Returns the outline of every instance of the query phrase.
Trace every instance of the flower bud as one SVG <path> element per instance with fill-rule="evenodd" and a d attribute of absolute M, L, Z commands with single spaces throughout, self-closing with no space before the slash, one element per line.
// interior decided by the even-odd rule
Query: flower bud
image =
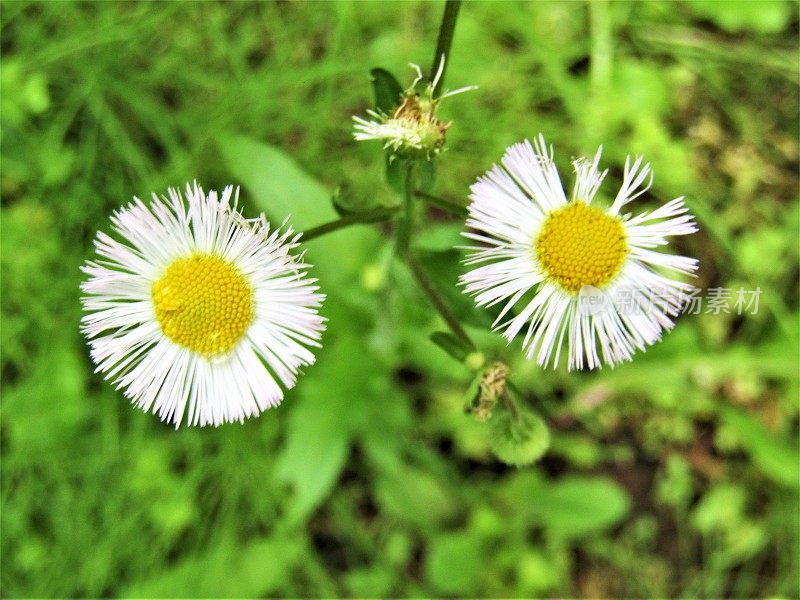
<path fill-rule="evenodd" d="M 518 466 L 528 465 L 541 458 L 549 447 L 550 437 L 548 427 L 540 417 L 524 409 L 518 408 L 513 412 L 506 410 L 500 411 L 492 417 L 490 435 L 490 446 L 495 455 L 506 464 Z"/>
<path fill-rule="evenodd" d="M 447 131 L 452 123 L 438 119 L 436 113 L 439 103 L 445 98 L 462 92 L 472 90 L 475 86 L 466 87 L 434 97 L 434 90 L 444 68 L 444 56 L 440 67 L 432 82 L 418 91 L 418 85 L 423 78 L 419 65 L 411 65 L 416 71 L 418 75 L 410 87 L 400 94 L 400 104 L 386 112 L 379 109 L 366 111 L 369 119 L 354 116 L 354 138 L 359 141 L 372 140 L 381 140 L 384 144 L 384 148 L 391 152 L 391 157 L 410 159 L 424 158 L 429 160 L 443 149 Z"/>

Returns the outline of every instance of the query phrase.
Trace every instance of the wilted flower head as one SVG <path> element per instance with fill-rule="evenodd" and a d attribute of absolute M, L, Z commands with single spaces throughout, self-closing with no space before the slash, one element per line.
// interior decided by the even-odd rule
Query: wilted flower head
<path fill-rule="evenodd" d="M 178 426 L 183 420 L 194 426 L 245 420 L 281 402 L 284 388 L 293 388 L 299 368 L 315 361 L 309 346 L 318 347 L 325 320 L 316 313 L 324 297 L 305 272 L 307 265 L 289 252 L 298 246 L 299 233 L 271 228 L 264 216 L 252 221 L 245 220 L 236 208 L 238 192 L 228 185 L 219 197 L 213 190 L 208 195 L 196 184 L 186 187 L 188 206 L 177 190 L 169 189 L 169 199 L 154 195 L 149 207 L 137 198 L 110 218 L 121 242 L 100 231 L 94 244 L 100 259 L 88 262 L 82 269 L 90 278 L 81 285 L 84 294 L 82 328 L 90 343 L 92 360 L 138 407 Z"/>
<path fill-rule="evenodd" d="M 482 245 L 473 247 L 466 264 L 487 263 L 461 276 L 467 292 L 475 295 L 479 307 L 506 302 L 495 323 L 509 341 L 524 329 L 523 349 L 529 359 L 535 356 L 539 365 L 557 364 L 564 344 L 567 348 L 569 369 L 617 364 L 659 340 L 663 331 L 673 328 L 673 320 L 687 300 L 692 286 L 664 275 L 660 270 L 689 274 L 697 269 L 697 259 L 655 251 L 668 244 L 668 237 L 694 233 L 697 228 L 681 197 L 635 217 L 619 213 L 624 206 L 647 191 L 652 180 L 651 167 L 640 158 L 626 160 L 622 187 L 608 209 L 591 204 L 607 172 L 598 171 L 601 148 L 592 160 L 575 159 L 576 182 L 571 199 L 567 200 L 556 167 L 542 135 L 532 144 L 528 141 L 510 146 L 499 165 L 495 165 L 473 185 L 466 236 Z M 516 315 L 502 321 L 519 302 L 523 303 Z"/>
<path fill-rule="evenodd" d="M 399 105 L 387 115 L 378 110 L 366 110 L 370 119 L 354 116 L 354 137 L 357 141 L 376 140 L 382 141 L 385 148 L 400 156 L 423 156 L 429 159 L 440 152 L 444 145 L 446 133 L 451 123 L 439 119 L 436 114 L 439 103 L 446 98 L 467 91 L 476 89 L 476 86 L 468 86 L 434 97 L 435 90 L 444 70 L 445 60 L 443 55 L 439 68 L 432 81 L 419 92 L 417 86 L 424 78 L 419 66 L 414 64 L 409 65 L 416 71 L 417 76 L 408 89 L 402 92 Z"/>

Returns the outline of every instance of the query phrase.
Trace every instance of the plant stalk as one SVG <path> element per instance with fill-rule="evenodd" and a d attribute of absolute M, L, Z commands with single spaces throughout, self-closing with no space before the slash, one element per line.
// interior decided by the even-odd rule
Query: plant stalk
<path fill-rule="evenodd" d="M 446 0 L 444 12 L 438 34 L 436 48 L 431 69 L 431 77 L 435 76 L 439 68 L 443 54 L 445 58 L 445 65 L 441 75 L 433 91 L 433 97 L 437 98 L 441 93 L 445 79 L 446 70 L 449 59 L 458 13 L 461 5 L 461 0 Z"/>
<path fill-rule="evenodd" d="M 509 411 L 514 421 L 519 421 L 520 417 L 520 411 L 515 401 L 512 397 L 508 392 L 508 390 L 504 390 L 502 394 L 502 399 L 504 404 Z"/>
<path fill-rule="evenodd" d="M 452 312 L 445 301 L 436 290 L 428 277 L 413 257 L 409 253 L 405 257 L 405 261 L 408 266 L 410 271 L 428 298 L 430 302 L 443 318 L 454 335 L 473 351 L 477 348 Z"/>
<path fill-rule="evenodd" d="M 314 227 L 303 232 L 302 238 L 303 243 L 324 235 L 352 225 L 372 223 L 389 220 L 398 211 L 398 207 L 381 207 L 348 215 L 336 220 Z"/>
<path fill-rule="evenodd" d="M 420 198 L 435 207 L 460 218 L 464 218 L 468 215 L 468 211 L 466 207 L 451 200 L 430 194 L 421 190 L 416 190 L 414 193 L 416 197 Z"/>
<path fill-rule="evenodd" d="M 397 254 L 402 258 L 408 255 L 410 246 L 410 242 L 413 226 L 413 173 L 414 163 L 410 160 L 406 167 L 403 190 L 403 214 L 398 225 L 397 234 Z"/>

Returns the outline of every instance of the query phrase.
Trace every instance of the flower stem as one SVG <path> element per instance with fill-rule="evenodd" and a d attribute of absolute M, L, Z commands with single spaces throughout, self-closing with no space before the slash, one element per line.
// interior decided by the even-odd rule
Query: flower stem
<path fill-rule="evenodd" d="M 548 420 L 553 422 L 554 418 L 552 413 L 542 400 L 533 394 L 532 398 L 542 416 Z M 518 398 L 521 403 L 525 404 L 527 399 L 526 395 L 519 388 L 516 384 L 509 379 L 506 383 L 508 389 Z"/>
<path fill-rule="evenodd" d="M 397 253 L 400 257 L 404 257 L 408 254 L 410 246 L 410 242 L 413 226 L 413 171 L 414 165 L 413 161 L 409 161 L 406 166 L 403 190 L 403 214 L 398 225 L 397 234 Z"/>
<path fill-rule="evenodd" d="M 359 212 L 347 215 L 337 220 L 322 224 L 307 230 L 303 232 L 302 239 L 305 242 L 349 226 L 359 224 L 373 223 L 388 220 L 398 211 L 398 207 L 380 207 L 373 209 Z"/>
<path fill-rule="evenodd" d="M 432 78 L 438 70 L 443 56 L 445 57 L 445 66 L 442 73 L 433 91 L 433 98 L 438 97 L 441 93 L 445 78 L 445 73 L 450 53 L 457 18 L 461 3 L 461 0 L 446 0 L 444 12 L 438 35 L 436 49 L 434 54 L 431 74 Z"/>
<path fill-rule="evenodd" d="M 588 110 L 584 112 L 585 126 L 591 140 L 604 139 L 609 112 L 613 61 L 613 22 L 609 3 L 605 0 L 597 0 L 589 4 L 590 24 L 590 87 L 592 99 Z"/>
<path fill-rule="evenodd" d="M 433 206 L 456 216 L 463 218 L 467 216 L 468 212 L 466 207 L 452 200 L 430 194 L 421 190 L 415 190 L 415 196 L 427 202 Z"/>
<path fill-rule="evenodd" d="M 502 399 L 504 404 L 509 411 L 513 419 L 517 422 L 520 418 L 520 411 L 515 401 L 512 396 L 508 392 L 508 390 L 504 390 L 502 394 Z"/>
<path fill-rule="evenodd" d="M 411 254 L 405 254 L 405 261 L 415 279 L 427 296 L 430 302 L 445 321 L 454 335 L 473 351 L 477 348 L 447 304 L 436 290 L 428 277 Z"/>

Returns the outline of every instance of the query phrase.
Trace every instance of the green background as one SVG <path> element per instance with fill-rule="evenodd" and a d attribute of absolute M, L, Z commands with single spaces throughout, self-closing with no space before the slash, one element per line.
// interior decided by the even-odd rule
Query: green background
<path fill-rule="evenodd" d="M 606 196 L 615 194 L 626 153 L 643 153 L 655 168 L 655 187 L 630 209 L 635 212 L 684 194 L 702 230 L 677 244 L 677 251 L 700 258 L 699 287 L 761 288 L 759 312 L 685 315 L 665 341 L 618 369 L 589 373 L 542 370 L 522 359 L 518 341 L 507 347 L 455 287 L 461 255 L 453 249 L 463 224 L 435 210 L 426 212 L 415 246 L 443 290 L 449 293 L 487 356 L 505 358 L 532 408 L 547 410 L 553 446 L 540 464 L 520 469 L 503 465 L 489 451 L 489 428 L 463 412 L 463 395 L 473 375 L 427 339 L 443 327 L 403 268 L 389 268 L 390 231 L 385 227 L 359 226 L 311 242 L 307 254 L 328 298 L 323 311 L 330 321 L 322 352 L 281 406 L 241 425 L 176 431 L 131 406 L 94 372 L 78 329 L 80 265 L 92 255 L 92 239 L 117 206 L 196 178 L 208 189 L 240 183 L 246 216 L 261 212 L 304 229 L 336 217 L 329 200 L 335 188 L 351 206 L 397 203 L 384 181 L 380 145 L 352 141 L 351 117 L 371 106 L 369 69 L 380 65 L 410 84 L 409 61 L 429 67 L 442 8 L 441 3 L 16 3 L 0 4 L 2 32 L 2 596 L 475 596 L 798 597 L 798 527 L 798 72 L 796 3 L 762 2 L 467 3 L 460 12 L 447 87 L 477 84 L 481 89 L 444 101 L 440 115 L 453 121 L 433 191 L 466 204 L 469 185 L 514 142 L 543 132 L 554 145 L 562 176 L 569 182 L 569 159 L 605 146 Z"/>

